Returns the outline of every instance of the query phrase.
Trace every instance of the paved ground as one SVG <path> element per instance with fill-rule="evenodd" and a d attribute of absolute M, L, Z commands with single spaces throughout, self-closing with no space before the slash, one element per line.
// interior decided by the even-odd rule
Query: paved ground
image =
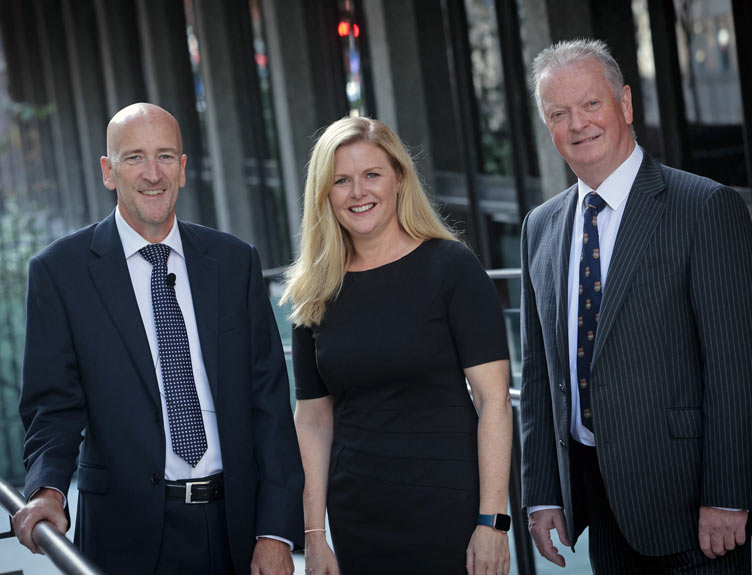
<path fill-rule="evenodd" d="M 56 575 L 60 573 L 46 557 L 32 554 L 19 544 L 17 540 L 13 538 L 0 540 L 0 575 L 11 573 L 21 572 L 25 575 Z M 562 569 L 539 558 L 536 565 L 538 575 L 586 575 L 590 573 L 587 556 L 587 549 L 586 540 L 581 540 L 582 544 L 578 544 L 578 550 L 576 554 L 572 554 L 568 549 L 557 543 L 559 550 L 564 549 L 568 568 Z M 302 553 L 295 553 L 293 556 L 295 564 L 295 574 L 304 575 L 304 558 Z M 77 498 L 75 488 L 73 484 L 70 495 L 71 513 L 75 519 Z M 0 531 L 7 531 L 9 522 L 3 516 L 0 520 Z M 518 575 L 517 570 L 512 556 L 512 570 L 510 575 Z M 513 540 L 510 540 L 510 546 L 514 549 Z M 72 529 L 68 535 L 72 540 Z"/>

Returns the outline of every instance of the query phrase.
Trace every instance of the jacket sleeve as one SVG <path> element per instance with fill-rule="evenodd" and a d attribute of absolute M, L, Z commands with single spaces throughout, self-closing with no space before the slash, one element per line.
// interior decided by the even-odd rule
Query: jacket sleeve
<path fill-rule="evenodd" d="M 22 389 L 19 410 L 26 432 L 24 448 L 24 461 L 27 472 L 25 491 L 28 497 L 41 487 L 53 487 L 67 494 L 86 420 L 86 399 L 81 384 L 75 349 L 66 312 L 54 281 L 41 259 L 35 257 L 30 261 L 28 285 L 26 334 Z"/>
<path fill-rule="evenodd" d="M 542 328 L 537 308 L 535 291 L 530 273 L 530 247 L 529 243 L 530 213 L 522 226 L 521 260 L 522 295 L 521 304 L 522 368 L 521 403 L 522 469 L 522 505 L 527 508 L 539 505 L 563 505 L 559 481 L 554 424 L 547 365 Z"/>
<path fill-rule="evenodd" d="M 260 535 L 276 535 L 290 540 L 299 546 L 303 546 L 303 522 L 302 495 L 304 479 L 299 449 L 290 406 L 290 391 L 285 361 L 280 338 L 264 282 L 258 252 L 252 247 L 251 278 L 249 284 L 248 303 L 251 325 L 253 428 L 254 453 L 258 470 L 259 486 L 256 503 L 256 533 Z"/>
<path fill-rule="evenodd" d="M 701 503 L 710 506 L 752 509 L 752 288 L 752 220 L 737 192 L 728 188 L 719 188 L 708 197 L 697 224 L 691 257 L 691 299 L 700 340 L 703 363 L 703 477 Z"/>

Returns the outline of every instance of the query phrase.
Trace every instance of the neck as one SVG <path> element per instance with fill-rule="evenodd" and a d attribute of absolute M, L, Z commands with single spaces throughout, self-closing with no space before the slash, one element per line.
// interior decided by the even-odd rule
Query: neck
<path fill-rule="evenodd" d="M 374 238 L 353 238 L 354 253 L 348 265 L 348 271 L 361 271 L 381 266 L 399 259 L 417 247 L 422 241 L 413 238 L 400 228 L 395 232 L 386 237 Z"/>
<path fill-rule="evenodd" d="M 582 174 L 575 172 L 578 178 L 580 179 L 592 189 L 596 191 L 601 184 L 628 159 L 636 147 L 636 143 L 634 139 L 630 139 L 626 149 L 619 157 L 618 161 L 611 165 L 600 170 L 596 169 L 592 171 L 584 169 Z"/>

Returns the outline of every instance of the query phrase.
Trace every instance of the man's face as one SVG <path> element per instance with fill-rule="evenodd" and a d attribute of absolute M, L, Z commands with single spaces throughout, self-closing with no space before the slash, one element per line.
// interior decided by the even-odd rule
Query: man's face
<path fill-rule="evenodd" d="M 632 115 L 631 91 L 627 85 L 622 89 L 620 98 L 616 98 L 611 87 L 605 79 L 602 66 L 598 61 L 591 59 L 557 68 L 545 74 L 541 79 L 539 87 L 544 119 L 556 148 L 578 177 L 595 190 L 627 158 L 634 148 L 634 139 L 631 131 Z"/>
<path fill-rule="evenodd" d="M 156 243 L 164 239 L 172 227 L 179 188 L 185 186 L 185 172 L 186 156 L 181 154 L 181 143 L 177 125 L 172 117 L 161 110 L 151 108 L 142 113 L 134 113 L 118 124 L 108 136 L 109 156 L 101 158 L 104 185 L 111 190 L 117 189 L 118 206 L 123 217 L 129 225 L 147 240 Z"/>

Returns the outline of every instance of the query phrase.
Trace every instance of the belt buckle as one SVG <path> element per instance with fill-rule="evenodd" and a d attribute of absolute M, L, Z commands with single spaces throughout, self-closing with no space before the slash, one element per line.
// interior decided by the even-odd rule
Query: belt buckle
<path fill-rule="evenodd" d="M 186 504 L 205 504 L 210 502 L 208 501 L 192 501 L 192 489 L 194 485 L 209 485 L 212 481 L 199 481 L 197 482 L 187 482 L 185 485 L 186 490 L 185 501 Z"/>

